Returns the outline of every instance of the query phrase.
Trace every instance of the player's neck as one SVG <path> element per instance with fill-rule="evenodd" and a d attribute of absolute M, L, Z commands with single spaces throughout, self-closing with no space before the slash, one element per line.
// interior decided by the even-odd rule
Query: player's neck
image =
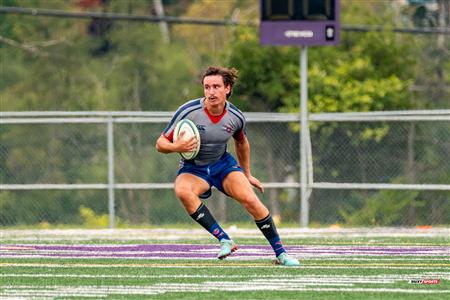
<path fill-rule="evenodd" d="M 209 104 L 208 101 L 205 101 L 205 106 L 209 114 L 213 116 L 218 116 L 222 115 L 225 109 L 226 103 L 227 102 L 220 103 L 213 105 Z"/>

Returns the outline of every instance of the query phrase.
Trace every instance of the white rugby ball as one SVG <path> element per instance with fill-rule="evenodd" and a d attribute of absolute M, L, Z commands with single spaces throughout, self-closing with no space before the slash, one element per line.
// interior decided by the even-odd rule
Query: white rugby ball
<path fill-rule="evenodd" d="M 197 155 L 200 149 L 200 135 L 195 123 L 188 119 L 182 119 L 182 120 L 178 122 L 174 130 L 174 137 L 173 135 L 174 142 L 176 142 L 180 134 L 180 133 L 184 131 L 185 133 L 183 137 L 185 139 L 189 139 L 193 136 L 195 136 L 197 140 L 197 147 L 194 151 L 188 152 L 181 152 L 180 154 L 183 158 L 187 160 L 191 160 L 195 158 Z"/>

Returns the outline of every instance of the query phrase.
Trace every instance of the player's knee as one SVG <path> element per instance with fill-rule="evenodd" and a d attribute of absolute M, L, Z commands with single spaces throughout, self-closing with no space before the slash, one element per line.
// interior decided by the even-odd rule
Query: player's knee
<path fill-rule="evenodd" d="M 242 205 L 248 210 L 252 210 L 256 208 L 260 205 L 260 202 L 256 195 L 249 194 L 249 195 L 244 196 L 241 200 Z"/>
<path fill-rule="evenodd" d="M 181 200 L 181 201 L 186 202 L 190 201 L 195 195 L 190 189 L 186 188 L 176 188 L 175 191 L 176 197 Z"/>

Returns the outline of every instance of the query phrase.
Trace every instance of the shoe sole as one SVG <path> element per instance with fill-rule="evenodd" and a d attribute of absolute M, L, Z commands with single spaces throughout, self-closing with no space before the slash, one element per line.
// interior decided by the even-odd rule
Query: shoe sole
<path fill-rule="evenodd" d="M 288 267 L 299 267 L 300 265 L 301 264 L 295 265 L 287 265 L 283 264 L 277 259 L 273 262 L 277 265 Z"/>
<path fill-rule="evenodd" d="M 218 257 L 218 259 L 222 260 L 230 255 L 238 249 L 238 246 L 237 245 L 233 245 L 231 249 L 231 252 L 225 255 Z"/>
<path fill-rule="evenodd" d="M 277 265 L 289 267 L 298 267 L 300 266 L 300 262 L 297 266 L 297 264 L 293 265 L 288 265 L 284 264 L 283 265 L 279 259 L 275 259 L 274 261 L 273 259 L 273 263 Z"/>

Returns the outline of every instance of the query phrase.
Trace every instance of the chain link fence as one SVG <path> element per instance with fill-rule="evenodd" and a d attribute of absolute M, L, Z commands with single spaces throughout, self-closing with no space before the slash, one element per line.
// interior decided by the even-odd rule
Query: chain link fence
<path fill-rule="evenodd" d="M 0 222 L 1 226 L 40 226 L 59 225 L 105 227 L 111 224 L 111 213 L 114 226 L 154 226 L 193 223 L 175 196 L 172 188 L 179 162 L 179 154 L 159 154 L 153 146 L 169 119 L 169 113 L 138 114 L 87 112 L 75 118 L 71 115 L 45 115 L 35 116 L 31 113 L 12 117 L 2 112 L 0 132 Z M 310 145 L 311 155 L 309 187 L 312 191 L 309 201 L 309 226 L 327 226 L 334 223 L 349 226 L 391 226 L 450 225 L 450 110 L 437 115 L 426 114 L 413 118 L 391 118 L 386 114 L 375 119 L 363 114 L 357 119 L 339 119 L 339 114 L 324 119 L 322 114 L 310 115 Z M 299 226 L 300 210 L 299 175 L 300 141 L 298 115 L 278 114 L 248 114 L 247 132 L 251 145 L 252 173 L 266 185 L 266 192 L 258 195 L 283 225 Z M 215 190 L 206 203 L 218 220 L 231 224 L 252 224 L 251 216 L 236 202 Z M 112 135 L 108 137 L 108 124 L 112 125 Z M 234 153 L 233 142 L 227 148 Z"/>

